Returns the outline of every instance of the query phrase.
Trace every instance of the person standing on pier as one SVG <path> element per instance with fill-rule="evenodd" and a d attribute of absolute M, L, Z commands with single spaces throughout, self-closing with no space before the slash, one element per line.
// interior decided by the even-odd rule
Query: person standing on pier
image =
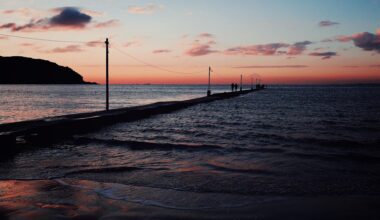
<path fill-rule="evenodd" d="M 231 92 L 234 92 L 234 83 L 231 83 Z"/>

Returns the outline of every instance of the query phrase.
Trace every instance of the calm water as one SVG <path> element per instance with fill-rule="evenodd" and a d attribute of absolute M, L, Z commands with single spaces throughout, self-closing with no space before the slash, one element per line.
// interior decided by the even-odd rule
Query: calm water
<path fill-rule="evenodd" d="M 105 86 L 97 85 L 0 85 L 0 123 L 12 122 L 66 114 L 103 110 L 105 109 Z M 163 101 L 184 100 L 204 96 L 207 89 L 205 86 L 187 86 L 165 85 L 110 85 L 110 108 L 116 108 L 140 105 Z M 213 92 L 223 92 L 228 91 L 229 86 L 213 86 Z"/>
<path fill-rule="evenodd" d="M 195 106 L 174 113 L 162 115 L 131 123 L 121 123 L 105 128 L 98 132 L 79 136 L 53 146 L 42 146 L 37 150 L 23 152 L 12 159 L 0 163 L 0 179 L 55 179 L 61 183 L 70 185 L 71 180 L 90 180 L 96 182 L 105 182 L 110 184 L 99 186 L 87 185 L 96 193 L 107 198 L 174 209 L 200 209 L 212 207 L 217 208 L 242 206 L 252 203 L 262 196 L 273 199 L 285 196 L 376 196 L 380 196 L 380 87 L 324 87 L 312 86 L 282 87 L 278 86 L 262 91 L 230 99 Z M 122 100 L 124 87 L 113 88 L 120 99 L 115 106 L 135 105 L 159 100 L 180 99 L 203 95 L 203 91 L 198 87 L 169 87 L 169 92 L 162 93 L 159 87 L 147 87 L 150 92 L 131 92 Z M 74 101 L 68 98 L 71 89 L 61 95 L 61 89 L 53 88 L 53 92 L 35 90 L 53 97 L 56 102 L 49 103 L 43 98 L 45 106 L 68 105 L 63 109 L 47 111 L 46 115 L 72 111 L 80 105 L 80 111 L 91 109 L 101 109 L 103 103 L 99 100 L 103 93 L 97 87 L 71 88 L 90 94 Z M 14 92 L 9 88 L 10 97 L 19 97 L 24 92 Z M 21 101 L 17 99 L 11 107 L 22 106 Z M 17 116 L 8 115 L 4 120 L 10 121 Z M 2 105 L 1 109 L 9 109 Z"/>

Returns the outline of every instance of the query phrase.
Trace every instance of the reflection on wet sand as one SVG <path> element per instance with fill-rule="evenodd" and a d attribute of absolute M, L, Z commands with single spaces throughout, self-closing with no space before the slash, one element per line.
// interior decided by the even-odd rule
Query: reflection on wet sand
<path fill-rule="evenodd" d="M 369 207 L 377 207 L 380 203 L 379 199 L 375 197 L 360 197 L 356 196 L 338 197 L 322 197 L 318 198 L 298 197 L 285 198 L 275 197 L 254 197 L 212 193 L 208 195 L 170 190 L 157 189 L 116 184 L 102 183 L 84 180 L 64 179 L 44 180 L 20 181 L 14 180 L 0 181 L 0 219 L 119 219 L 235 219 L 276 219 L 280 216 L 285 215 L 294 219 L 318 219 L 324 217 L 324 219 L 372 219 L 378 215 Z"/>

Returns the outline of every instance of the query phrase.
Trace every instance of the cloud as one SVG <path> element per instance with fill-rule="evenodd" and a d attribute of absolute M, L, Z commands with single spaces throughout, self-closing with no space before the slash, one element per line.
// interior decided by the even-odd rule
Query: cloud
<path fill-rule="evenodd" d="M 137 41 L 131 41 L 127 42 L 122 46 L 127 47 L 134 47 L 141 46 L 142 43 L 141 42 L 136 40 Z"/>
<path fill-rule="evenodd" d="M 257 45 L 243 46 L 230 48 L 225 51 L 225 54 L 230 55 L 274 55 L 276 54 L 278 49 L 284 48 L 288 48 L 290 44 L 278 43 L 274 43 L 270 44 Z"/>
<path fill-rule="evenodd" d="M 380 53 L 380 29 L 379 29 L 375 32 L 377 33 L 363 32 L 351 35 L 347 35 L 339 36 L 335 37 L 335 39 L 330 41 L 349 42 L 353 41 L 354 45 L 366 51 L 374 51 Z"/>
<path fill-rule="evenodd" d="M 20 45 L 24 47 L 31 47 L 36 45 L 32 43 L 31 43 L 21 43 Z"/>
<path fill-rule="evenodd" d="M 169 53 L 171 52 L 171 50 L 165 49 L 158 49 L 153 51 L 154 54 Z"/>
<path fill-rule="evenodd" d="M 184 51 L 185 55 L 196 57 L 194 56 L 202 56 L 210 54 L 219 52 L 219 51 L 212 49 L 211 46 L 216 44 L 215 37 L 213 34 L 209 33 L 201 33 L 194 38 L 190 44 L 190 48 L 188 48 L 185 52 Z M 184 38 L 184 39 L 188 38 L 188 35 Z"/>
<path fill-rule="evenodd" d="M 361 48 L 366 51 L 376 51 L 376 52 L 380 53 L 380 35 L 378 34 L 373 34 L 368 32 L 364 32 L 352 36 L 352 39 L 356 47 L 357 47 Z"/>
<path fill-rule="evenodd" d="M 319 22 L 319 27 L 327 27 L 337 25 L 341 24 L 340 23 L 327 20 L 322 20 L 324 21 Z"/>
<path fill-rule="evenodd" d="M 200 38 L 214 38 L 214 36 L 212 34 L 208 33 L 202 33 L 197 36 Z"/>
<path fill-rule="evenodd" d="M 45 51 L 43 52 L 50 53 L 66 53 L 75 52 L 79 52 L 83 51 L 80 46 L 76 45 L 68 45 L 70 46 L 62 47 L 58 47 L 51 50 Z"/>
<path fill-rule="evenodd" d="M 91 47 L 98 47 L 103 46 L 106 44 L 104 42 L 100 41 L 90 41 L 86 43 L 86 46 Z"/>
<path fill-rule="evenodd" d="M 248 69 L 259 68 L 306 68 L 309 66 L 305 65 L 253 65 L 251 66 L 238 66 L 233 68 L 237 68 Z"/>
<path fill-rule="evenodd" d="M 191 56 L 200 56 L 207 55 L 212 53 L 216 53 L 218 51 L 211 49 L 210 45 L 204 44 L 195 44 L 197 45 L 193 45 L 191 48 L 186 51 L 185 52 L 186 55 Z"/>
<path fill-rule="evenodd" d="M 313 43 L 309 41 L 303 41 L 301 42 L 297 42 L 290 46 L 288 50 L 287 55 L 293 56 L 302 54 L 307 48 L 306 49 L 307 45 L 309 45 Z"/>
<path fill-rule="evenodd" d="M 66 26 L 83 27 L 91 21 L 92 17 L 89 15 L 82 13 L 78 8 L 70 7 L 65 7 L 67 8 L 62 8 L 62 9 L 59 14 L 49 19 L 49 23 L 54 26 L 55 25 L 62 26 Z"/>
<path fill-rule="evenodd" d="M 374 65 L 366 65 L 362 66 L 356 65 L 348 65 L 342 67 L 349 68 L 369 68 L 367 67 L 374 68 L 380 68 L 380 64 L 376 64 Z"/>
<path fill-rule="evenodd" d="M 90 26 L 89 25 L 92 21 L 92 17 L 82 11 L 85 11 L 75 7 L 64 7 L 60 8 L 56 8 L 49 10 L 57 14 L 53 15 L 55 16 L 38 19 L 32 19 L 29 23 L 21 25 L 17 25 L 16 23 L 9 23 L 0 25 L 0 29 L 8 29 L 13 32 L 22 31 L 40 31 L 52 29 L 58 30 L 77 29 L 83 29 Z M 95 23 L 92 27 L 97 28 L 101 28 L 113 26 L 118 22 L 115 20 L 111 20 L 101 23 Z"/>
<path fill-rule="evenodd" d="M 163 9 L 164 7 L 162 5 L 148 4 L 150 5 L 142 6 L 129 6 L 127 10 L 129 13 L 134 14 L 151 14 L 155 13 L 155 12 Z"/>
<path fill-rule="evenodd" d="M 335 52 L 315 52 L 308 54 L 311 56 L 315 56 L 322 57 L 322 59 L 331 59 L 329 58 L 339 55 Z"/>
<path fill-rule="evenodd" d="M 46 16 L 50 13 L 49 12 L 41 10 L 38 10 L 30 8 L 18 8 L 16 9 L 1 10 L 0 13 L 6 16 L 16 15 L 18 16 L 20 15 L 26 17 L 33 17 Z"/>
<path fill-rule="evenodd" d="M 117 20 L 108 20 L 110 21 L 101 22 L 94 25 L 95 28 L 101 28 L 114 27 L 119 25 L 119 21 Z"/>

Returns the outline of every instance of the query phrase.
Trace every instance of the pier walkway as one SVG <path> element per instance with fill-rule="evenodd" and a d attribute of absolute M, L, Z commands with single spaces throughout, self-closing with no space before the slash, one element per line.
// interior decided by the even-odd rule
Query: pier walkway
<path fill-rule="evenodd" d="M 235 92 L 217 93 L 209 96 L 180 101 L 160 102 L 141 106 L 121 108 L 105 111 L 100 111 L 59 116 L 19 122 L 0 124 L 0 152 L 3 153 L 17 151 L 17 148 L 26 145 L 40 144 L 47 143 L 51 143 L 71 135 L 89 132 L 103 127 L 109 125 L 121 122 L 135 121 L 141 119 L 160 114 L 168 113 L 201 103 L 206 103 L 218 100 L 226 99 L 253 92 L 259 91 L 261 89 L 255 89 L 251 90 L 246 90 Z"/>

